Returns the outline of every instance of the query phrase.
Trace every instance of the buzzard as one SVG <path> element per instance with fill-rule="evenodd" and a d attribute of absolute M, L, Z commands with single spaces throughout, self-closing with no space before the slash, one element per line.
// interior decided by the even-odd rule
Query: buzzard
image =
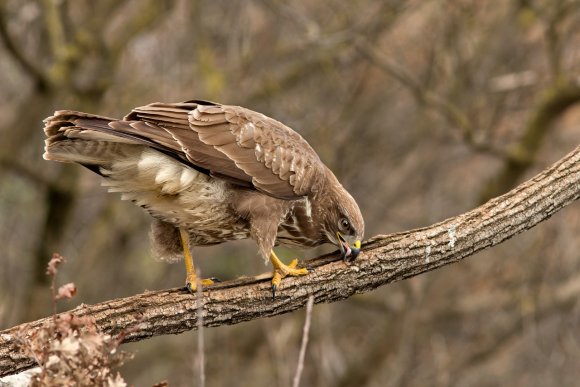
<path fill-rule="evenodd" d="M 338 246 L 344 260 L 354 260 L 359 253 L 364 230 L 364 222 L 358 205 L 303 137 L 285 125 L 260 113 L 245 108 L 198 100 L 179 103 L 154 103 L 134 109 L 121 120 L 77 111 L 61 110 L 45 120 L 45 159 L 80 164 L 102 176 L 109 191 L 122 193 L 122 199 L 130 200 L 145 209 L 154 218 L 151 234 L 153 250 L 162 258 L 185 258 L 187 288 L 194 292 L 197 281 L 189 246 L 216 245 L 225 241 L 253 238 L 264 261 L 270 260 L 274 268 L 272 283 L 273 297 L 283 277 L 305 275 L 309 272 L 304 268 L 297 268 L 297 259 L 285 266 L 272 250 L 276 244 L 306 248 L 328 243 Z M 204 279 L 203 284 L 212 283 Z"/>

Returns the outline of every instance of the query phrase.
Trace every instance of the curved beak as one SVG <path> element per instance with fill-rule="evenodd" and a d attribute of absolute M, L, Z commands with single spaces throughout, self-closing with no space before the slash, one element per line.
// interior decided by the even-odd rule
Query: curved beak
<path fill-rule="evenodd" d="M 350 246 L 347 240 L 343 237 L 341 233 L 337 232 L 337 239 L 339 243 L 339 248 L 341 252 L 341 257 L 344 261 L 351 262 L 356 259 L 360 252 L 361 243 L 360 240 L 356 240 L 353 244 L 353 246 Z"/>

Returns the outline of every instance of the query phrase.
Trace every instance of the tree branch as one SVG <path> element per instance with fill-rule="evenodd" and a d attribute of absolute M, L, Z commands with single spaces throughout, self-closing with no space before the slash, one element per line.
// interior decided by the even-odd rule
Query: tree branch
<path fill-rule="evenodd" d="M 501 152 L 484 143 L 478 141 L 475 137 L 475 129 L 472 124 L 470 119 L 457 105 L 425 87 L 420 80 L 415 78 L 405 67 L 391 60 L 381 53 L 377 48 L 370 44 L 366 38 L 360 37 L 356 42 L 356 49 L 371 63 L 393 78 L 410 91 L 415 99 L 417 101 L 433 109 L 451 124 L 455 126 L 460 132 L 467 144 L 471 146 L 474 150 L 495 154 L 501 154 Z"/>
<path fill-rule="evenodd" d="M 533 227 L 580 197 L 580 145 L 575 150 L 538 175 L 507 193 L 471 211 L 424 228 L 393 234 L 376 236 L 363 245 L 363 251 L 354 265 L 347 265 L 339 260 L 336 253 L 322 256 L 304 263 L 312 273 L 302 277 L 285 279 L 275 301 L 271 300 L 269 274 L 251 278 L 243 278 L 206 287 L 203 296 L 203 326 L 214 327 L 287 313 L 304 307 L 311 294 L 316 303 L 338 301 L 359 293 L 367 292 L 386 284 L 408 278 L 458 261 L 486 248 L 496 245 L 515 235 Z M 163 334 L 176 334 L 197 328 L 197 298 L 181 288 L 146 293 L 92 305 L 81 305 L 72 311 L 75 315 L 92 317 L 104 332 L 114 334 L 131 329 L 124 341 L 136 341 Z M 18 372 L 34 365 L 33 361 L 18 353 L 15 336 L 18 331 L 30 333 L 51 323 L 53 319 L 49 317 L 0 332 L 0 376 Z"/>
<path fill-rule="evenodd" d="M 1 6 L 0 8 L 0 39 L 4 44 L 7 51 L 11 54 L 13 58 L 21 67 L 33 80 L 38 91 L 42 92 L 46 92 L 50 85 L 45 75 L 41 70 L 41 67 L 37 67 L 33 61 L 29 60 L 18 44 L 13 40 L 9 33 L 7 23 L 7 16 Z"/>

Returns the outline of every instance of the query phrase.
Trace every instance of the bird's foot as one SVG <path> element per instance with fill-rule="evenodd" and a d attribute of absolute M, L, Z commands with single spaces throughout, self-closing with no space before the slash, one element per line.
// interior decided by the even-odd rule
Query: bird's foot
<path fill-rule="evenodd" d="M 202 279 L 201 281 L 197 281 L 197 279 L 194 275 L 191 279 L 190 276 L 186 279 L 186 287 L 189 292 L 193 294 L 196 294 L 197 286 L 198 282 L 202 287 L 206 286 L 211 285 L 218 282 L 222 282 L 220 280 L 214 277 L 213 277 L 206 279 Z"/>
<path fill-rule="evenodd" d="M 297 269 L 298 260 L 294 258 L 289 265 L 284 265 L 281 261 L 277 260 L 272 260 L 274 267 L 274 271 L 272 281 L 272 299 L 275 300 L 276 291 L 280 284 L 282 279 L 287 276 L 302 276 L 308 274 L 308 270 L 305 268 L 301 268 Z"/>
<path fill-rule="evenodd" d="M 186 288 L 190 293 L 194 294 L 196 293 L 198 282 L 202 287 L 213 284 L 217 282 L 221 282 L 220 280 L 214 277 L 207 279 L 203 279 L 200 281 L 198 281 L 192 257 L 190 251 L 189 236 L 187 230 L 180 228 L 179 230 L 181 242 L 183 247 L 184 259 L 186 270 Z"/>

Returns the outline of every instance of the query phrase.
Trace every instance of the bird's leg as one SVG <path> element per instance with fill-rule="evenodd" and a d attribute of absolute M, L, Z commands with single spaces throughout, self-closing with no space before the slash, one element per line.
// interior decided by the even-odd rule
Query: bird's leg
<path fill-rule="evenodd" d="M 305 268 L 295 269 L 298 263 L 297 259 L 292 260 L 289 265 L 285 265 L 277 256 L 272 249 L 270 256 L 270 260 L 274 268 L 274 271 L 272 281 L 272 294 L 273 300 L 275 297 L 275 293 L 281 282 L 282 278 L 289 276 L 300 276 L 308 274 L 308 270 Z"/>
<path fill-rule="evenodd" d="M 194 265 L 189 243 L 189 236 L 186 230 L 179 228 L 180 237 L 183 249 L 185 266 L 186 268 L 186 286 L 190 293 L 194 294 L 196 290 L 197 286 L 197 278 L 196 271 Z M 209 285 L 214 283 L 214 279 L 204 279 L 199 282 L 203 286 Z"/>

